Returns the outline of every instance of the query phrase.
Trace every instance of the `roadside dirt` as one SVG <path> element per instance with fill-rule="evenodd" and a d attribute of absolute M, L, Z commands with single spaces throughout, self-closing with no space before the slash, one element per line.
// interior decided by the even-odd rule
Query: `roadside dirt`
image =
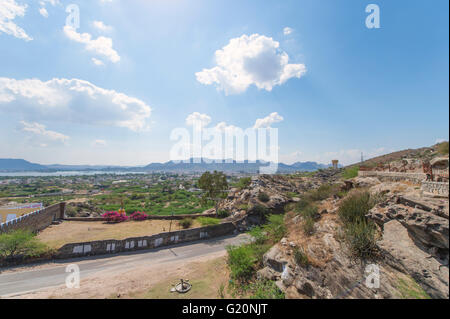
<path fill-rule="evenodd" d="M 63 286 L 48 289 L 13 297 L 12 299 L 128 299 L 149 299 L 156 298 L 179 299 L 218 298 L 228 298 L 226 287 L 228 283 L 229 274 L 226 263 L 226 250 L 208 256 L 164 264 L 159 264 L 152 266 L 136 266 L 132 271 L 122 270 L 112 270 L 93 275 L 81 280 L 79 289 L 70 289 Z M 190 280 L 192 290 L 185 294 L 171 293 L 170 290 L 181 278 Z"/>

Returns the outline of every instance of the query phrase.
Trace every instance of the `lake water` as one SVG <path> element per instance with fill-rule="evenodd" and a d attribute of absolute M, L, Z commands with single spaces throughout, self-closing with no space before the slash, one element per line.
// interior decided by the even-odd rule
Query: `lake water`
<path fill-rule="evenodd" d="M 61 171 L 59 172 L 0 172 L 0 177 L 44 177 L 75 176 L 86 176 L 103 175 L 107 174 L 120 175 L 137 174 L 135 175 L 144 174 L 148 174 L 144 172 L 125 172 L 103 171 Z"/>

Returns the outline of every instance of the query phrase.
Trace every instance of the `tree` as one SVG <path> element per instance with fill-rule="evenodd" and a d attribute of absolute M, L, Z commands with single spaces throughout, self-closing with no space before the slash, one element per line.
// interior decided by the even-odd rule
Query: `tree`
<path fill-rule="evenodd" d="M 11 232 L 0 234 L 0 257 L 4 258 L 9 257 L 9 258 L 20 255 L 31 256 L 35 256 L 39 255 L 44 252 L 46 248 L 45 244 L 39 242 L 35 236 L 31 231 L 19 229 Z"/>
<path fill-rule="evenodd" d="M 221 172 L 214 171 L 212 174 L 209 172 L 205 172 L 200 178 L 198 182 L 198 186 L 204 191 L 204 200 L 211 200 L 215 202 L 215 209 L 218 213 L 218 204 L 221 199 L 225 198 L 226 194 L 225 192 L 228 188 L 227 180 L 225 174 Z"/>

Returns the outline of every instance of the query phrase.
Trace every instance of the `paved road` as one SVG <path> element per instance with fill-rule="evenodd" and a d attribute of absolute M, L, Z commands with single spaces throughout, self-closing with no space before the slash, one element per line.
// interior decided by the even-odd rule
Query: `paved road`
<path fill-rule="evenodd" d="M 101 272 L 119 270 L 131 270 L 134 266 L 153 265 L 175 262 L 179 263 L 180 261 L 209 255 L 225 250 L 226 245 L 238 245 L 249 240 L 248 235 L 242 234 L 235 236 L 229 236 L 208 240 L 176 245 L 169 247 L 145 251 L 124 253 L 105 257 L 98 256 L 67 260 L 58 261 L 44 265 L 40 265 L 34 269 L 30 268 L 26 268 L 10 272 L 0 273 L 0 297 L 8 297 L 20 295 L 25 293 L 47 288 L 64 285 L 68 273 L 66 273 L 66 266 L 70 264 L 76 264 L 79 266 L 81 279 L 97 274 Z"/>

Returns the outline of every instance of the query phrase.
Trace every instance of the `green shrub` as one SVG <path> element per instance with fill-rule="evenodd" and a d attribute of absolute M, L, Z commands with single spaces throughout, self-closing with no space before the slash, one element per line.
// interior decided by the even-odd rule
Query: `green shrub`
<path fill-rule="evenodd" d="M 342 172 L 341 176 L 345 179 L 350 179 L 354 178 L 358 176 L 359 168 L 359 166 L 357 165 L 355 166 L 348 167 Z"/>
<path fill-rule="evenodd" d="M 308 198 L 304 197 L 303 196 L 297 204 L 296 202 L 296 210 L 297 212 L 301 212 L 304 209 L 312 204 L 312 201 Z"/>
<path fill-rule="evenodd" d="M 376 250 L 376 228 L 373 222 L 364 220 L 358 220 L 358 221 L 347 224 L 345 228 L 345 235 L 347 240 L 354 255 L 364 259 L 368 258 L 372 256 Z"/>
<path fill-rule="evenodd" d="M 294 254 L 294 259 L 297 264 L 298 265 L 304 267 L 308 266 L 309 265 L 309 261 L 307 256 L 302 248 L 295 247 L 293 252 Z"/>
<path fill-rule="evenodd" d="M 264 192 L 260 192 L 258 195 L 258 199 L 262 202 L 266 202 L 270 201 L 270 197 L 265 193 Z"/>
<path fill-rule="evenodd" d="M 222 219 L 225 218 L 229 216 L 229 213 L 225 210 L 218 210 L 217 215 L 217 217 Z"/>
<path fill-rule="evenodd" d="M 277 287 L 274 281 L 268 280 L 257 280 L 257 281 L 251 284 L 249 288 L 253 291 L 253 292 L 250 298 L 253 299 L 284 299 L 285 297 L 284 293 Z"/>
<path fill-rule="evenodd" d="M 346 240 L 349 244 L 350 248 L 355 256 L 366 259 L 374 255 L 376 251 L 376 234 L 377 230 L 375 224 L 371 221 L 367 220 L 365 216 L 374 205 L 382 198 L 381 195 L 377 195 L 371 196 L 369 192 L 366 191 L 362 192 L 354 192 L 348 195 L 342 202 L 339 208 L 338 213 L 340 218 L 344 224 L 344 233 Z"/>
<path fill-rule="evenodd" d="M 338 189 L 338 185 L 324 184 L 318 188 L 312 191 L 308 194 L 309 199 L 312 201 L 320 201 L 328 198 L 337 193 Z"/>
<path fill-rule="evenodd" d="M 251 177 L 245 177 L 243 178 L 242 178 L 237 182 L 235 186 L 241 190 L 246 188 L 250 185 L 251 181 Z"/>
<path fill-rule="evenodd" d="M 249 232 L 249 233 L 254 239 L 255 244 L 264 244 L 267 240 L 267 232 L 262 229 L 261 227 L 257 226 L 258 227 L 253 227 Z"/>
<path fill-rule="evenodd" d="M 254 206 L 252 210 L 257 214 L 264 216 L 268 215 L 269 211 L 269 209 L 262 205 L 258 204 Z"/>
<path fill-rule="evenodd" d="M 298 195 L 300 194 L 293 192 L 287 192 L 286 195 L 288 198 L 292 199 L 292 198 L 300 196 Z"/>
<path fill-rule="evenodd" d="M 267 224 L 263 226 L 264 231 L 266 231 L 268 235 L 268 238 L 276 242 L 280 241 L 285 235 L 287 230 L 286 229 L 284 222 L 284 216 L 282 215 L 270 215 L 268 219 L 268 223 Z"/>
<path fill-rule="evenodd" d="M 243 204 L 239 206 L 240 211 L 241 210 L 243 210 L 247 211 L 248 209 L 248 204 Z"/>
<path fill-rule="evenodd" d="M 191 227 L 193 222 L 194 221 L 190 218 L 185 218 L 180 221 L 179 220 L 179 224 L 183 229 L 187 229 Z"/>
<path fill-rule="evenodd" d="M 39 242 L 35 235 L 31 231 L 18 229 L 11 232 L 0 234 L 0 257 L 4 258 L 9 257 L 9 258 L 18 256 L 35 257 L 43 254 L 49 250 L 44 243 Z"/>
<path fill-rule="evenodd" d="M 310 218 L 314 220 L 318 218 L 320 216 L 318 210 L 317 206 L 313 205 L 310 205 L 306 207 L 299 213 L 306 219 L 306 218 Z"/>
<path fill-rule="evenodd" d="M 439 154 L 444 155 L 450 154 L 449 153 L 449 142 L 444 142 L 440 143 L 437 147 L 437 150 Z"/>
<path fill-rule="evenodd" d="M 256 262 L 256 259 L 251 248 L 251 245 L 244 245 L 240 246 L 231 246 L 227 247 L 228 257 L 228 264 L 230 268 L 231 274 L 231 278 L 235 280 L 242 281 L 247 281 L 253 276 L 254 272 L 254 266 Z"/>
<path fill-rule="evenodd" d="M 221 223 L 220 219 L 208 217 L 198 217 L 197 219 L 202 226 L 206 226 L 217 225 Z"/>
<path fill-rule="evenodd" d="M 374 205 L 369 192 L 365 191 L 363 192 L 355 192 L 348 195 L 342 202 L 338 210 L 338 213 L 341 219 L 345 223 L 351 223 L 362 220 L 369 211 Z"/>
<path fill-rule="evenodd" d="M 314 232 L 314 228 L 315 222 L 313 218 L 309 217 L 305 217 L 303 221 L 302 227 L 305 234 L 309 236 L 313 234 Z"/>

